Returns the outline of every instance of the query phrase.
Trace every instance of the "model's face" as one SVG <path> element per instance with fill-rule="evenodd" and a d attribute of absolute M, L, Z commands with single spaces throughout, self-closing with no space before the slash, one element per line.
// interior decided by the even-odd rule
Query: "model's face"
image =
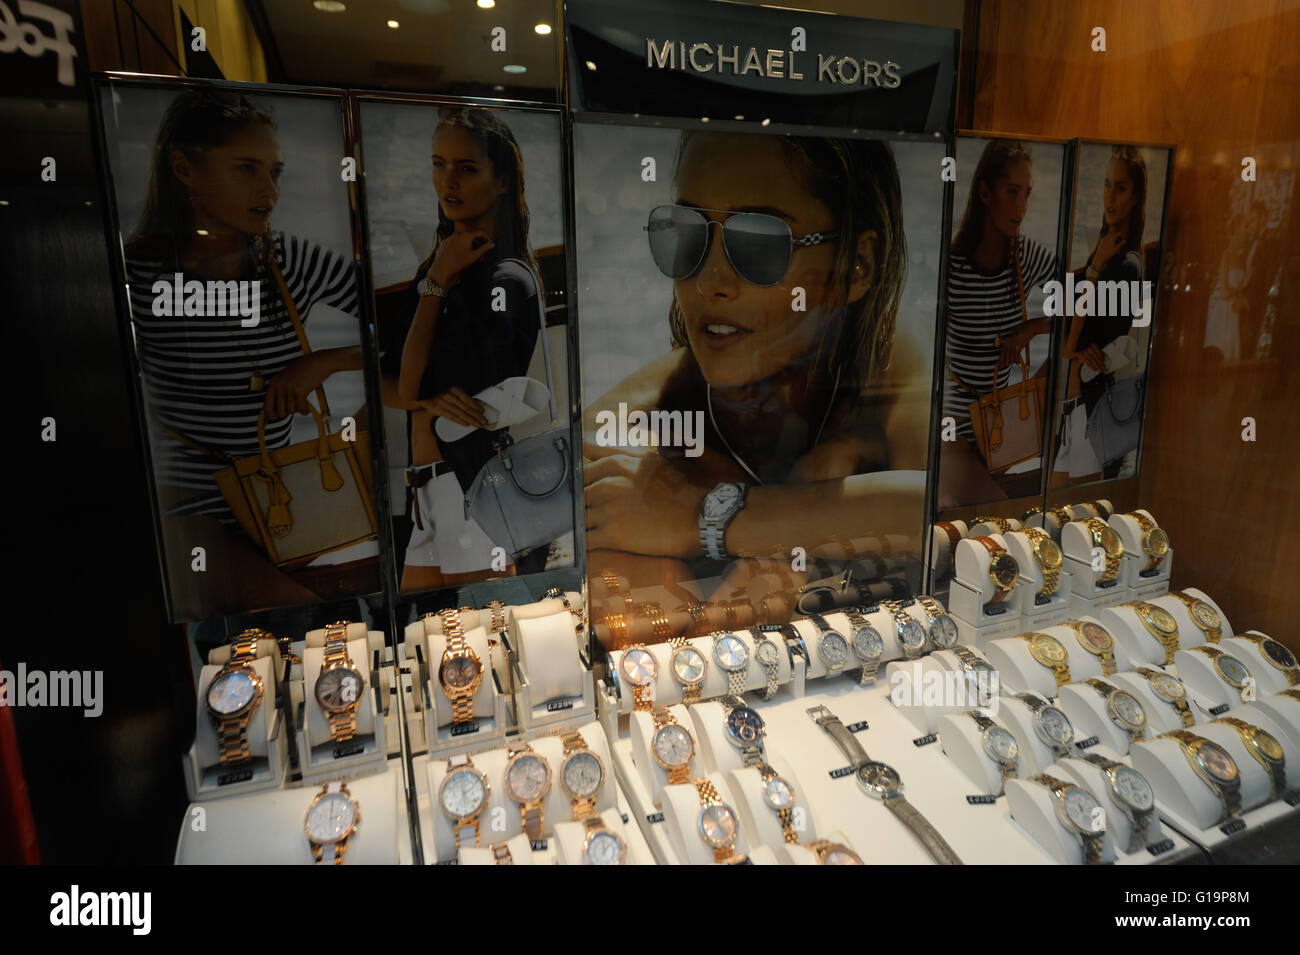
<path fill-rule="evenodd" d="M 1135 186 L 1126 163 L 1117 158 L 1111 160 L 1107 168 L 1104 190 L 1104 208 L 1105 222 L 1111 230 L 1120 229 L 1126 226 L 1136 204 Z"/>
<path fill-rule="evenodd" d="M 981 199 L 985 205 L 989 226 L 1008 238 L 1014 238 L 1019 235 L 1022 222 L 1027 212 L 1028 201 L 1032 191 L 1032 167 L 1028 161 L 1019 160 L 1009 166 L 1005 175 L 997 179 L 991 189 L 986 182 L 980 185 Z"/>
<path fill-rule="evenodd" d="M 696 274 L 674 282 L 676 300 L 683 315 L 688 342 L 705 379 L 714 387 L 738 387 L 771 377 L 816 348 L 833 319 L 825 288 L 832 274 L 835 241 L 794 250 L 786 277 L 770 288 L 750 284 L 735 273 L 724 251 L 720 225 L 710 225 L 710 244 L 704 261 Z M 690 139 L 677 169 L 675 201 L 682 205 L 715 210 L 763 212 L 785 221 L 795 237 L 838 229 L 836 217 L 825 204 L 808 193 L 776 138 L 699 133 Z M 798 287 L 806 294 L 806 311 L 792 309 L 794 289 Z M 705 212 L 710 222 L 724 222 L 727 216 Z"/>
<path fill-rule="evenodd" d="M 275 130 L 267 124 L 255 123 L 239 131 L 224 144 L 204 150 L 197 160 L 191 161 L 178 151 L 171 153 L 172 171 L 191 195 L 195 229 L 214 235 L 224 233 L 262 234 L 268 230 L 270 216 L 278 200 L 280 180 L 284 167 Z"/>
<path fill-rule="evenodd" d="M 445 126 L 438 129 L 433 140 L 433 183 L 443 216 L 452 222 L 479 219 L 493 212 L 499 199 L 506 191 L 505 186 L 496 174 L 493 163 L 485 156 L 478 142 L 464 129 Z"/>

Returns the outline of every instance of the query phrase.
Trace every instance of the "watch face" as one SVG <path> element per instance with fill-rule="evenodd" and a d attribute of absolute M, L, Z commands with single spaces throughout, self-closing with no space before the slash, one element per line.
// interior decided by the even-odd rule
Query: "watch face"
<path fill-rule="evenodd" d="M 1099 532 L 1099 536 L 1100 542 L 1107 556 L 1112 558 L 1122 556 L 1124 552 L 1122 541 L 1118 534 L 1111 528 L 1107 525 L 1103 525 Z"/>
<path fill-rule="evenodd" d="M 607 829 L 599 829 L 592 833 L 586 844 L 584 859 L 585 864 L 592 865 L 622 865 L 626 850 L 626 846 L 622 838 L 615 833 Z"/>
<path fill-rule="evenodd" d="M 1156 605 L 1147 604 L 1148 618 L 1155 629 L 1165 634 L 1173 634 L 1177 632 L 1177 623 L 1170 613 L 1163 608 Z"/>
<path fill-rule="evenodd" d="M 1007 763 L 1016 761 L 1019 754 L 1018 744 L 1013 734 L 1005 728 L 994 725 L 985 730 L 984 735 L 985 747 L 995 760 Z"/>
<path fill-rule="evenodd" d="M 706 495 L 702 505 L 702 515 L 707 521 L 716 522 L 725 519 L 735 508 L 739 501 L 740 495 L 740 488 L 734 483 L 725 483 L 717 486 Z"/>
<path fill-rule="evenodd" d="M 896 770 L 887 764 L 875 761 L 870 761 L 861 765 L 857 772 L 857 778 L 860 785 L 870 793 L 881 798 L 900 791 L 902 787 L 901 778 Z"/>
<path fill-rule="evenodd" d="M 1131 694 L 1123 690 L 1117 690 L 1109 695 L 1107 699 L 1108 708 L 1117 719 L 1129 729 L 1136 730 L 1144 726 L 1146 722 L 1146 715 L 1139 700 Z"/>
<path fill-rule="evenodd" d="M 1036 713 L 1036 725 L 1040 734 L 1048 744 L 1054 746 L 1067 747 L 1073 742 L 1074 734 L 1073 727 L 1065 713 L 1057 707 L 1049 706 L 1043 706 Z"/>
<path fill-rule="evenodd" d="M 1197 750 L 1197 758 L 1205 770 L 1218 781 L 1227 784 L 1238 779 L 1238 768 L 1231 756 L 1224 748 L 1215 743 L 1207 741 L 1201 744 Z"/>
<path fill-rule="evenodd" d="M 1081 832 L 1090 833 L 1102 831 L 1096 823 L 1105 817 L 1094 811 L 1100 808 L 1098 801 L 1088 791 L 1076 786 L 1070 786 L 1063 792 L 1064 811 L 1067 819 Z"/>
<path fill-rule="evenodd" d="M 717 639 L 714 649 L 714 657 L 719 666 L 730 673 L 744 669 L 748 663 L 748 648 L 735 634 L 727 634 Z"/>
<path fill-rule="evenodd" d="M 900 643 L 906 649 L 919 650 L 924 647 L 926 640 L 926 633 L 919 623 L 909 617 L 906 622 L 899 623 L 898 628 L 899 633 L 898 638 Z"/>
<path fill-rule="evenodd" d="M 730 741 L 737 745 L 746 746 L 759 742 L 765 733 L 765 724 L 758 712 L 747 706 L 739 706 L 734 708 L 728 713 L 725 725 Z"/>
<path fill-rule="evenodd" d="M 863 860 L 854 852 L 846 847 L 836 845 L 827 849 L 823 856 L 822 865 L 864 865 Z"/>
<path fill-rule="evenodd" d="M 869 660 L 876 659 L 883 655 L 884 649 L 884 641 L 880 634 L 874 627 L 864 626 L 856 629 L 853 636 L 853 646 L 855 654 L 862 659 Z"/>
<path fill-rule="evenodd" d="M 573 753 L 562 763 L 561 781 L 566 793 L 572 797 L 590 797 L 600 790 L 604 777 L 604 770 L 600 758 L 595 754 L 586 750 Z"/>
<path fill-rule="evenodd" d="M 482 810 L 487 798 L 487 787 L 482 776 L 474 770 L 462 767 L 454 771 L 444 778 L 439 791 L 439 797 L 444 813 L 455 819 L 470 818 Z"/>
<path fill-rule="evenodd" d="M 689 686 L 698 684 L 702 682 L 707 666 L 707 662 L 703 654 L 693 647 L 687 646 L 678 650 L 672 657 L 672 669 L 674 677 L 680 684 Z"/>
<path fill-rule="evenodd" d="M 1098 624 L 1090 622 L 1084 622 L 1076 631 L 1081 637 L 1084 643 L 1091 647 L 1096 653 L 1103 653 L 1112 651 L 1114 647 L 1114 640 L 1112 636 L 1105 628 Z"/>
<path fill-rule="evenodd" d="M 525 752 L 512 760 L 508 766 L 506 774 L 506 787 L 509 794 L 518 802 L 534 802 L 545 796 L 551 785 L 551 769 L 545 759 L 531 752 Z"/>
<path fill-rule="evenodd" d="M 996 668 L 991 664 L 981 659 L 972 664 L 969 672 L 973 675 L 977 675 L 982 673 L 987 674 L 986 681 L 997 674 Z"/>
<path fill-rule="evenodd" d="M 625 652 L 620 663 L 620 668 L 629 682 L 635 686 L 646 686 L 654 682 L 657 677 L 658 669 L 658 662 L 654 655 L 644 648 L 634 647 Z"/>
<path fill-rule="evenodd" d="M 1201 601 L 1192 605 L 1190 609 L 1190 615 L 1197 624 L 1205 629 L 1212 630 L 1221 628 L 1222 622 L 1220 616 L 1214 608 L 1207 603 Z"/>
<path fill-rule="evenodd" d="M 784 810 L 793 806 L 795 797 L 793 788 L 789 782 L 780 776 L 773 776 L 765 785 L 763 793 L 764 801 L 768 807 L 776 811 Z"/>
<path fill-rule="evenodd" d="M 763 639 L 757 646 L 755 650 L 756 659 L 761 666 L 766 667 L 777 666 L 779 658 L 779 652 L 775 643 L 769 639 Z"/>
<path fill-rule="evenodd" d="M 1277 739 L 1267 732 L 1257 727 L 1253 737 L 1257 748 L 1268 760 L 1276 762 L 1284 760 L 1285 754 Z"/>
<path fill-rule="evenodd" d="M 1154 794 L 1149 782 L 1137 770 L 1125 766 L 1116 769 L 1113 779 L 1115 793 L 1122 802 L 1134 811 L 1145 811 L 1154 807 Z"/>
<path fill-rule="evenodd" d="M 321 844 L 333 844 L 350 833 L 356 821 L 356 807 L 349 797 L 341 793 L 328 793 L 319 798 L 309 810 L 306 821 L 306 829 L 312 841 Z"/>
<path fill-rule="evenodd" d="M 956 622 L 948 614 L 943 614 L 932 619 L 930 626 L 930 638 L 937 648 L 946 648 L 956 644 L 958 637 Z"/>
<path fill-rule="evenodd" d="M 850 651 L 848 642 L 843 635 L 835 631 L 823 631 L 818 644 L 818 653 L 825 665 L 832 670 L 841 668 L 847 660 Z"/>
<path fill-rule="evenodd" d="M 252 671 L 242 670 L 234 670 L 219 675 L 210 684 L 207 695 L 207 703 L 210 710 L 219 716 L 231 716 L 250 706 L 257 697 L 258 682 Z"/>
<path fill-rule="evenodd" d="M 1000 590 L 1010 590 L 1014 585 L 1019 573 L 1018 563 L 1009 554 L 1003 553 L 993 555 L 989 567 L 990 575 Z"/>
<path fill-rule="evenodd" d="M 1050 635 L 1041 633 L 1034 633 L 1030 641 L 1030 647 L 1031 653 L 1039 662 L 1049 666 L 1059 665 L 1068 662 L 1068 652 L 1063 644 L 1058 640 Z"/>
<path fill-rule="evenodd" d="M 1044 569 L 1049 570 L 1059 569 L 1063 563 L 1063 555 L 1061 549 L 1057 543 L 1048 536 L 1036 536 L 1034 551 L 1035 555 Z"/>
<path fill-rule="evenodd" d="M 1161 557 L 1167 554 L 1170 548 L 1170 542 L 1167 534 L 1162 528 L 1156 527 L 1151 530 L 1147 536 L 1146 543 L 1148 551 L 1154 556 Z"/>
<path fill-rule="evenodd" d="M 1237 688 L 1243 688 L 1251 675 L 1248 669 L 1238 658 L 1226 654 L 1222 654 L 1214 658 L 1215 667 L 1222 678 L 1227 682 Z"/>
<path fill-rule="evenodd" d="M 480 676 L 480 665 L 471 657 L 455 657 L 443 663 L 441 670 L 441 678 L 444 685 L 456 690 L 471 688 Z"/>
<path fill-rule="evenodd" d="M 714 848 L 720 848 L 731 845 L 735 841 L 737 830 L 737 823 L 735 815 L 731 808 L 725 804 L 716 804 L 703 807 L 700 813 L 698 823 L 701 835 L 707 844 Z"/>
<path fill-rule="evenodd" d="M 693 755 L 693 740 L 684 728 L 675 724 L 668 724 L 656 731 L 652 741 L 652 747 L 660 762 L 671 769 L 688 765 Z"/>
<path fill-rule="evenodd" d="M 1149 682 L 1158 695 L 1167 700 L 1181 700 L 1186 697 L 1187 691 L 1183 684 L 1173 676 L 1167 673 L 1155 671 L 1148 678 Z"/>
<path fill-rule="evenodd" d="M 315 684 L 315 696 L 320 706 L 327 711 L 341 710 L 356 705 L 360 698 L 364 682 L 359 672 L 351 668 L 340 667 L 322 671 Z"/>
<path fill-rule="evenodd" d="M 1271 639 L 1265 639 L 1260 644 L 1262 652 L 1269 661 L 1282 668 L 1287 669 L 1296 666 L 1296 659 L 1289 649 L 1279 642 Z"/>

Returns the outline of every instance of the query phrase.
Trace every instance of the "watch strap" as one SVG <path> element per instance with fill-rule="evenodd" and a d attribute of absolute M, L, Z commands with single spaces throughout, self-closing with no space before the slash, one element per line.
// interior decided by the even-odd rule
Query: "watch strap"
<path fill-rule="evenodd" d="M 1275 799 L 1286 789 L 1287 783 L 1285 760 L 1270 760 L 1264 757 L 1256 738 L 1260 728 L 1238 718 L 1230 717 L 1221 717 L 1213 721 L 1227 725 L 1237 732 L 1248 752 L 1269 774 L 1271 786 L 1270 798 Z"/>
<path fill-rule="evenodd" d="M 835 714 L 823 705 L 807 708 L 807 713 L 824 732 L 829 735 L 844 755 L 848 758 L 853 769 L 856 770 L 871 759 L 862 745 Z"/>
<path fill-rule="evenodd" d="M 713 783 L 708 779 L 702 777 L 692 780 L 701 801 L 701 810 L 711 806 L 724 805 Z M 723 863 L 734 855 L 734 839 L 722 846 L 710 846 L 714 854 L 715 863 Z"/>
<path fill-rule="evenodd" d="M 495 865 L 514 865 L 511 852 L 506 842 L 492 844 L 490 848 L 493 854 Z"/>
<path fill-rule="evenodd" d="M 1098 583 L 1110 582 L 1118 577 L 1122 552 L 1118 555 L 1111 555 L 1102 544 L 1102 530 L 1107 529 L 1114 533 L 1113 529 L 1098 517 L 1090 517 L 1081 521 L 1090 531 L 1094 545 L 1102 548 L 1104 559 L 1104 569 L 1101 576 L 1096 579 Z"/>
<path fill-rule="evenodd" d="M 902 795 L 888 796 L 884 801 L 885 805 L 919 840 L 936 863 L 946 865 L 962 865 L 961 860 L 942 836 L 924 816 Z"/>
<path fill-rule="evenodd" d="M 793 825 L 793 806 L 773 810 L 777 815 L 781 825 L 785 844 L 797 844 L 799 840 Z M 754 765 L 759 773 L 765 790 L 769 783 L 779 775 L 774 768 L 763 761 Z"/>

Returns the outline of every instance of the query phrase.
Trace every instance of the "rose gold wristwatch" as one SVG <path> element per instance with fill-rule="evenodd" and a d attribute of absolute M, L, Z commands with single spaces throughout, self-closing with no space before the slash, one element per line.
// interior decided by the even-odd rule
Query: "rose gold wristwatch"
<path fill-rule="evenodd" d="M 348 650 L 347 634 L 348 622 L 340 621 L 326 627 L 323 667 L 315 683 L 315 698 L 329 721 L 331 737 L 337 742 L 351 740 L 357 732 L 357 715 L 365 683 L 362 673 L 353 663 Z"/>
<path fill-rule="evenodd" d="M 247 736 L 248 725 L 263 696 L 263 681 L 252 666 L 257 654 L 256 646 L 258 638 L 266 635 L 262 630 L 250 630 L 242 633 L 232 641 L 230 658 L 209 684 L 206 694 L 206 707 L 217 733 L 220 763 L 224 766 L 242 763 L 252 758 Z"/>
<path fill-rule="evenodd" d="M 439 669 L 439 681 L 451 706 L 453 715 L 452 726 L 460 726 L 472 722 L 474 715 L 474 699 L 483 680 L 484 666 L 477 654 L 467 643 L 460 622 L 460 611 L 448 609 L 438 613 L 442 620 L 442 629 L 446 642 Z M 425 616 L 427 630 L 432 613 Z"/>
<path fill-rule="evenodd" d="M 505 788 L 508 795 L 519 804 L 521 824 L 530 841 L 541 840 L 545 819 L 545 799 L 552 786 L 552 772 L 549 762 L 525 742 L 517 742 L 507 746 L 508 759 L 505 772 Z"/>

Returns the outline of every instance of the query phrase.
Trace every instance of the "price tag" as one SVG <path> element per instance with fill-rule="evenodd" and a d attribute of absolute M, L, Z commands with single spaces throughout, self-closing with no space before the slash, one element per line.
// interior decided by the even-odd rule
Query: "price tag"
<path fill-rule="evenodd" d="M 217 782 L 218 786 L 224 786 L 248 781 L 252 780 L 254 775 L 251 769 L 232 773 L 219 776 Z"/>
<path fill-rule="evenodd" d="M 1092 736 L 1076 743 L 1077 747 L 1080 749 L 1086 749 L 1096 745 L 1101 741 L 1098 736 Z"/>
<path fill-rule="evenodd" d="M 1219 827 L 1220 831 L 1227 835 L 1232 835 L 1246 829 L 1248 824 L 1242 819 L 1235 819 Z"/>
<path fill-rule="evenodd" d="M 1211 708 L 1207 711 L 1212 715 L 1217 717 L 1229 711 L 1231 708 L 1231 704 L 1224 704 Z"/>
<path fill-rule="evenodd" d="M 1300 790 L 1291 790 L 1282 796 L 1283 801 L 1289 806 L 1294 807 L 1300 804 Z"/>
<path fill-rule="evenodd" d="M 572 709 L 575 704 L 575 700 L 571 698 L 570 699 L 554 700 L 547 703 L 545 708 L 549 712 L 558 712 Z"/>
<path fill-rule="evenodd" d="M 365 748 L 363 744 L 358 743 L 344 746 L 337 746 L 333 748 L 332 755 L 334 759 L 338 759 L 363 753 Z"/>
<path fill-rule="evenodd" d="M 990 794 L 982 794 L 978 795 L 966 795 L 966 801 L 971 805 L 991 805 L 996 804 L 997 796 Z"/>
<path fill-rule="evenodd" d="M 985 604 L 983 611 L 984 615 L 989 616 L 998 616 L 1008 613 L 1008 608 L 1000 603 L 998 604 Z"/>
<path fill-rule="evenodd" d="M 833 779 L 838 779 L 853 775 L 855 771 L 853 767 L 849 766 L 850 767 L 844 767 L 830 771 L 829 775 Z"/>
<path fill-rule="evenodd" d="M 1147 845 L 1146 850 L 1153 856 L 1157 856 L 1172 850 L 1175 844 L 1172 839 L 1167 838 L 1159 842 Z"/>
<path fill-rule="evenodd" d="M 465 724 L 453 725 L 451 729 L 451 735 L 454 737 L 471 734 L 479 732 L 479 726 L 476 720 Z"/>
<path fill-rule="evenodd" d="M 548 847 L 548 841 L 543 839 L 534 841 L 530 840 L 530 846 L 533 851 L 545 851 Z"/>
<path fill-rule="evenodd" d="M 647 823 L 652 825 L 665 822 L 664 812 L 656 812 L 646 816 Z"/>
<path fill-rule="evenodd" d="M 932 733 L 913 739 L 914 746 L 919 747 L 931 744 L 937 741 L 937 734 Z"/>
<path fill-rule="evenodd" d="M 867 721 L 863 720 L 863 721 L 856 722 L 848 725 L 847 728 L 851 733 L 858 733 L 867 730 L 869 726 Z"/>

